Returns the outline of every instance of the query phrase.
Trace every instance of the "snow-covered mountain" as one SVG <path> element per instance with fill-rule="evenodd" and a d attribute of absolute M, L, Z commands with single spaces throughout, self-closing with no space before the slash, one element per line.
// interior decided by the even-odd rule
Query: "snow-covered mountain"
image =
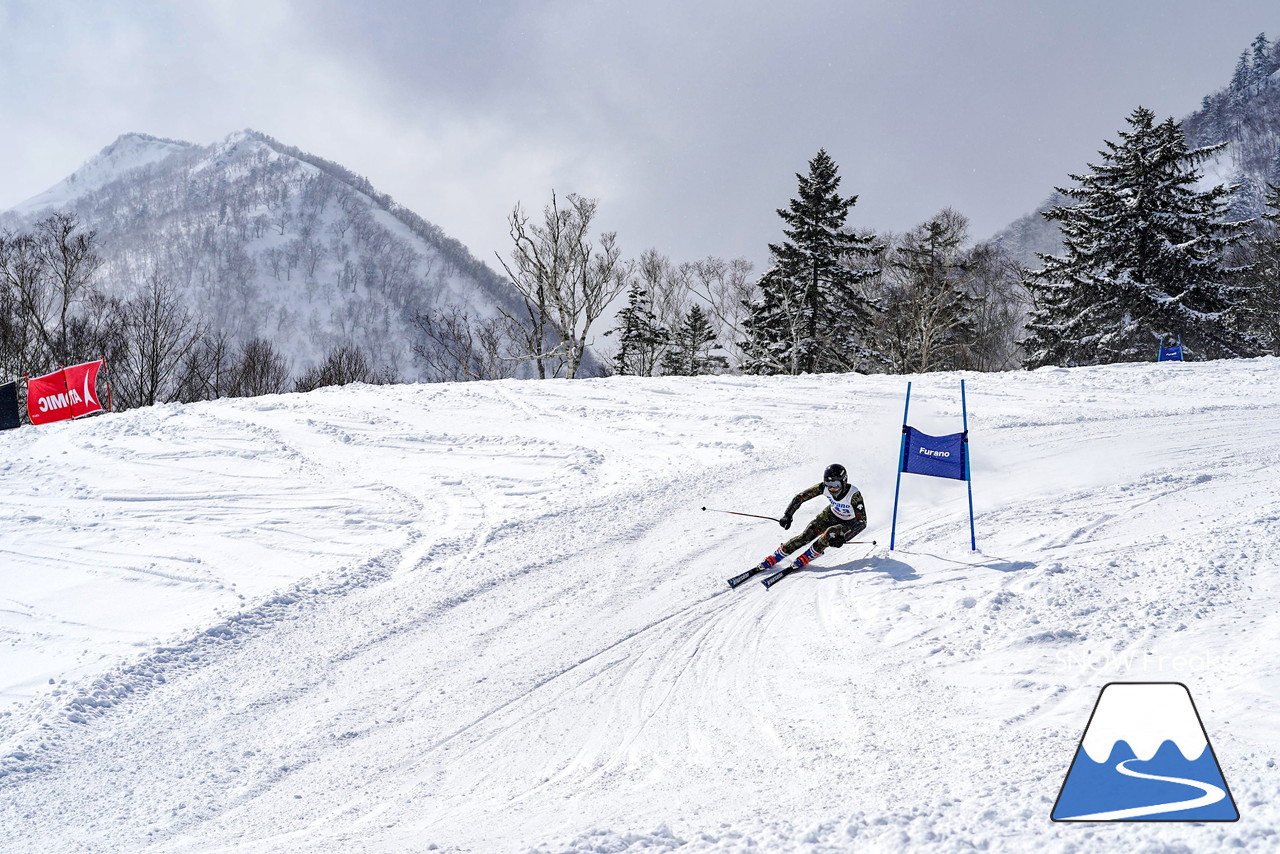
<path fill-rule="evenodd" d="M 519 296 L 510 285 L 437 227 L 374 190 L 368 181 L 339 166 L 249 130 L 208 146 L 126 133 L 59 184 L 0 216 L 0 225 L 21 230 L 52 210 L 72 210 L 99 235 L 104 265 L 95 285 L 110 294 L 125 297 L 157 269 L 185 293 L 187 306 L 238 341 L 266 337 L 302 371 L 335 345 L 358 344 L 375 362 L 413 380 L 421 374 L 412 352 L 414 315 L 429 308 L 456 305 L 478 318 L 492 317 L 498 308 L 519 309 Z"/>
<path fill-rule="evenodd" d="M 143 134 L 131 133 L 120 137 L 62 181 L 45 191 L 12 208 L 9 213 L 21 216 L 39 215 L 49 210 L 74 208 L 78 200 L 136 171 L 163 161 L 176 154 L 187 153 L 199 147 L 187 142 L 159 138 Z"/>
<path fill-rule="evenodd" d="M 959 375 L 719 377 L 364 386 L 141 409 L 0 434 L 0 851 L 25 852 L 650 852 L 1273 851 L 1280 818 L 1280 511 L 1280 360 L 1264 359 L 966 375 L 978 551 L 970 551 L 965 484 L 904 474 L 895 551 L 887 549 L 906 381 L 913 380 L 911 425 L 936 436 L 960 429 Z M 1242 815 L 1236 824 L 1055 825 L 1049 815 L 1104 683 L 1175 681 L 1188 685 Z M 845 545 L 771 588 L 727 589 L 724 579 L 767 555 L 785 534 L 772 522 L 714 513 L 721 509 L 776 515 L 832 461 L 844 462 L 866 499 L 873 545 Z"/>

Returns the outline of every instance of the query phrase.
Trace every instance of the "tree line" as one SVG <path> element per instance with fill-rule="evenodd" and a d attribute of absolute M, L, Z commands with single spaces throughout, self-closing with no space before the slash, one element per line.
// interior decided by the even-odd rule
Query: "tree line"
<path fill-rule="evenodd" d="M 155 272 L 175 286 L 187 309 L 215 330 L 225 330 L 236 345 L 260 337 L 301 367 L 340 345 L 357 345 L 373 365 L 408 379 L 426 378 L 412 350 L 414 316 L 458 294 L 475 294 L 472 303 L 515 302 L 515 294 L 498 273 L 483 265 L 435 227 L 374 191 L 369 182 L 334 164 L 290 148 L 260 134 L 248 132 L 209 147 L 170 145 L 171 153 L 146 168 L 126 171 L 100 186 L 86 187 L 73 206 L 80 221 L 97 230 L 95 241 L 103 260 L 95 280 L 105 293 L 127 297 Z M 35 228 L 29 217 L 0 214 L 0 226 L 26 231 Z M 114 145 L 141 145 L 150 152 L 164 140 L 124 138 Z"/>
<path fill-rule="evenodd" d="M 946 208 L 905 233 L 854 230 L 845 223 L 858 197 L 841 195 L 838 166 L 826 151 L 820 150 L 797 177 L 797 194 L 780 210 L 781 238 L 769 247 L 770 263 L 758 275 L 747 260 L 712 257 L 677 264 L 654 248 L 625 259 L 614 232 L 592 233 L 599 202 L 577 195 L 553 196 L 537 217 L 517 203 L 508 218 L 512 249 L 499 260 L 520 298 L 481 317 L 445 303 L 414 312 L 412 350 L 431 379 L 445 381 L 616 375 L 785 374 L 844 372 L 908 373 L 950 370 L 984 371 L 1151 360 L 1161 345 L 1182 341 L 1187 359 L 1206 359 L 1280 353 L 1280 188 L 1266 184 L 1266 212 L 1252 220 L 1232 216 L 1233 187 L 1203 187 L 1201 166 L 1225 145 L 1190 147 L 1181 124 L 1138 107 L 1115 141 L 1106 141 L 1101 161 L 1075 176 L 1044 216 L 1061 230 L 1064 249 L 1031 268 L 1018 264 L 996 244 L 971 242 L 965 216 Z M 83 227 L 74 213 L 56 212 L 23 231 L 0 232 L 0 371 L 9 376 L 33 375 L 76 362 L 104 358 L 118 408 L 310 389 L 355 381 L 388 383 L 398 378 L 349 342 L 332 346 L 318 364 L 296 376 L 269 337 L 235 338 L 193 308 L 159 265 L 133 275 L 127 296 L 109 296 L 94 285 L 103 263 L 95 231 Z"/>
<path fill-rule="evenodd" d="M 1202 166 L 1228 143 L 1190 148 L 1182 125 L 1139 106 L 1115 141 L 1105 141 L 1102 161 L 1071 177 L 1074 186 L 1055 188 L 1059 202 L 1042 214 L 1062 232 L 1063 253 L 1039 255 L 1039 267 L 1021 265 L 995 243 L 970 243 L 967 218 L 948 208 L 903 234 L 851 230 L 845 223 L 858 197 L 841 195 L 837 165 L 822 149 L 798 175 L 797 195 L 781 210 L 782 240 L 769 246 L 770 265 L 756 277 L 747 261 L 711 258 L 677 265 L 651 249 L 632 262 L 620 259 L 613 233 L 593 245 L 586 235 L 597 203 L 573 196 L 564 207 L 554 198 L 537 224 L 517 205 L 509 220 L 516 249 L 504 266 L 524 297 L 527 312 L 526 339 L 509 347 L 507 359 L 536 358 L 539 376 L 546 376 L 545 361 L 558 355 L 568 377 L 576 375 L 589 330 L 608 301 L 625 293 L 626 304 L 604 336 L 614 338 L 613 356 L 601 371 L 629 375 L 770 374 L 845 372 L 907 373 L 952 370 L 986 371 L 1153 360 L 1161 347 L 1180 342 L 1189 361 L 1280 353 L 1280 187 L 1265 183 L 1265 212 L 1252 219 L 1235 215 L 1234 186 L 1203 187 Z"/>
<path fill-rule="evenodd" d="M 903 234 L 857 231 L 845 225 L 857 196 L 841 196 L 837 165 L 822 149 L 797 176 L 797 194 L 779 211 L 783 239 L 769 246 L 769 265 L 757 276 L 744 259 L 672 263 L 652 249 L 630 263 L 618 258 L 615 234 L 603 235 L 593 257 L 585 236 L 597 203 L 575 197 L 564 207 L 554 198 L 535 225 L 518 204 L 508 220 L 516 249 L 504 267 L 523 295 L 531 333 L 504 358 L 538 358 L 538 376 L 546 376 L 544 359 L 568 348 L 567 376 L 575 376 L 588 328 L 599 318 L 599 303 L 626 293 L 615 327 L 603 333 L 614 342 L 613 357 L 600 370 L 621 374 L 694 374 L 725 371 L 758 374 L 848 371 L 901 373 L 964 369 L 982 371 L 1151 360 L 1162 345 L 1182 341 L 1185 359 L 1280 354 L 1280 89 L 1271 78 L 1280 67 L 1280 46 L 1260 33 L 1239 61 L 1230 84 L 1184 125 L 1137 107 L 1116 142 L 1105 141 L 1102 161 L 1071 177 L 1075 186 L 1055 188 L 1055 203 L 1041 215 L 1061 232 L 1063 252 L 1037 255 L 1039 265 L 1022 265 L 996 243 L 970 243 L 967 218 L 948 208 Z M 1201 167 L 1232 141 L 1245 176 L 1241 185 L 1204 188 Z"/>
<path fill-rule="evenodd" d="M 1018 338 L 1027 300 L 1021 270 L 994 245 L 970 245 L 967 218 L 948 208 L 905 234 L 855 233 L 844 225 L 857 197 L 840 197 L 838 169 L 830 156 L 821 150 L 799 179 L 799 195 L 780 211 L 784 239 L 769 247 L 772 264 L 759 276 L 747 260 L 712 257 L 678 263 L 651 247 L 632 260 L 622 256 L 615 232 L 591 234 L 599 201 L 576 195 L 553 197 L 536 218 L 518 203 L 507 218 L 513 249 L 497 259 L 522 298 L 523 312 L 501 311 L 482 319 L 452 307 L 418 315 L 423 340 L 414 349 L 436 375 L 449 380 L 499 379 L 523 374 L 539 378 L 611 375 L 688 376 L 713 373 L 790 374 L 837 371 L 904 372 L 957 369 L 1001 370 L 1019 366 Z M 603 328 L 609 307 L 616 308 L 611 327 Z"/>
<path fill-rule="evenodd" d="M 431 345 L 418 351 L 449 379 L 490 379 L 517 375 L 522 363 L 533 365 L 531 376 L 580 376 L 588 350 L 609 355 L 589 366 L 588 375 L 688 376 L 712 373 L 791 374 L 840 371 L 905 372 L 960 369 L 1003 370 L 1019 366 L 1019 336 L 1027 302 L 1023 271 L 995 245 L 970 243 L 967 218 L 948 208 L 905 234 L 856 232 L 845 226 L 856 196 L 841 197 L 837 165 L 821 150 L 798 178 L 798 195 L 777 212 L 783 221 L 782 240 L 769 246 L 771 264 L 758 276 L 747 259 L 711 257 L 678 264 L 652 247 L 633 260 L 621 257 L 615 232 L 591 236 L 598 201 L 571 194 L 565 201 L 554 195 L 536 220 L 518 203 L 507 219 L 514 248 L 499 261 L 524 300 L 524 314 L 503 313 L 480 320 L 454 310 L 440 310 L 418 320 Z M 619 305 L 610 328 L 600 329 L 606 307 Z"/>

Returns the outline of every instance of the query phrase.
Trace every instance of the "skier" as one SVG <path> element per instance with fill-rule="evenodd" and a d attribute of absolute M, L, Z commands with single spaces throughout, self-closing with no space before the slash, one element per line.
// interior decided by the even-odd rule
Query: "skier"
<path fill-rule="evenodd" d="M 839 548 L 866 529 L 866 515 L 862 494 L 848 481 L 846 469 L 842 464 L 834 463 L 825 468 L 822 482 L 802 491 L 793 498 L 778 523 L 784 530 L 790 528 L 795 511 L 805 502 L 821 494 L 827 498 L 829 506 L 822 509 L 800 534 L 781 544 L 779 548 L 758 565 L 759 570 L 768 570 L 805 544 L 812 542 L 808 549 L 798 556 L 792 565 L 794 569 L 802 568 L 825 551 L 828 546 Z"/>

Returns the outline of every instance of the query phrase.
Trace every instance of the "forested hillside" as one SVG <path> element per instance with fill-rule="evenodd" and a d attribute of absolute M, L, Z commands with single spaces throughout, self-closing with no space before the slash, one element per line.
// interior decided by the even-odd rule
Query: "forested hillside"
<path fill-rule="evenodd" d="M 372 368 L 388 376 L 417 380 L 425 374 L 413 346 L 421 341 L 414 318 L 434 309 L 454 306 L 478 318 L 495 316 L 499 308 L 518 309 L 519 296 L 510 285 L 437 227 L 376 191 L 367 180 L 344 168 L 252 131 L 243 131 L 208 147 L 132 133 L 122 136 L 65 181 L 5 214 L 0 222 L 8 231 L 23 231 L 53 211 L 72 211 L 84 230 L 97 232 L 94 248 L 102 260 L 92 284 L 108 298 L 128 299 L 157 277 L 173 290 L 173 299 L 212 335 L 223 335 L 232 348 L 256 340 L 269 342 L 295 372 L 312 367 L 337 346 L 362 350 Z"/>

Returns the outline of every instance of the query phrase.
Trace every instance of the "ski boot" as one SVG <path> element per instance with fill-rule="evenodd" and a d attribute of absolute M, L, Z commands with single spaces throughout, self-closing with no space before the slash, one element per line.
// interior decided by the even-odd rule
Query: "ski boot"
<path fill-rule="evenodd" d="M 809 563 L 822 554 L 812 546 L 796 558 L 790 569 L 802 569 Z"/>
<path fill-rule="evenodd" d="M 755 569 L 761 571 L 766 570 L 771 568 L 786 558 L 786 554 L 780 546 L 775 552 L 764 559 Z"/>

